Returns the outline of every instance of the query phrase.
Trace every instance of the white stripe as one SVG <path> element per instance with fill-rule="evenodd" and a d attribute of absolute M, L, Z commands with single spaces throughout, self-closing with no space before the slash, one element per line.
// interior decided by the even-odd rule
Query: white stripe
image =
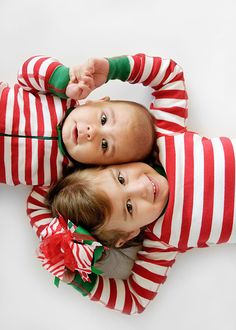
<path fill-rule="evenodd" d="M 146 56 L 145 59 L 145 64 L 142 75 L 139 81 L 140 83 L 146 80 L 149 76 L 151 72 L 153 65 L 154 58 L 152 57 L 150 57 Z"/>
<path fill-rule="evenodd" d="M 28 62 L 27 69 L 27 75 L 29 80 L 31 84 L 34 88 L 34 89 L 39 90 L 41 90 L 41 88 L 33 76 L 34 70 L 34 66 L 38 60 L 39 59 L 42 57 L 38 56 L 33 58 Z M 27 82 L 26 85 L 28 85 Z"/>
<path fill-rule="evenodd" d="M 184 135 L 182 134 L 174 137 L 174 142 L 176 158 L 175 164 L 172 165 L 176 168 L 175 189 L 175 196 L 172 220 L 172 226 L 170 231 L 171 233 L 169 244 L 174 246 L 178 246 L 179 239 L 181 231 L 182 219 L 183 206 L 184 188 L 185 163 L 185 156 L 184 139 Z"/>
<path fill-rule="evenodd" d="M 222 228 L 222 223 L 224 207 L 224 203 L 225 181 L 225 161 L 223 147 L 221 142 L 219 138 L 211 138 L 213 148 L 214 158 L 214 195 L 212 225 L 210 236 L 207 242 L 208 244 L 212 244 L 217 242 L 220 236 Z"/>
<path fill-rule="evenodd" d="M 196 247 L 200 233 L 202 216 L 203 208 L 204 184 L 204 155 L 203 151 L 202 138 L 195 134 L 193 137 L 193 142 L 194 164 L 194 179 L 193 177 L 194 182 L 193 193 L 193 199 L 192 218 L 190 230 L 189 234 L 188 247 Z"/>
<path fill-rule="evenodd" d="M 115 285 L 117 289 L 117 294 L 115 304 L 115 308 L 116 310 L 120 310 L 122 311 L 124 306 L 125 294 L 125 288 L 124 281 L 120 280 L 115 280 Z"/>
<path fill-rule="evenodd" d="M 175 114 L 173 114 L 160 110 L 155 109 L 151 109 L 150 112 L 156 119 L 171 122 L 169 123 L 174 123 L 184 127 L 185 125 L 185 119 Z M 158 129 L 159 131 L 159 128 Z"/>
<path fill-rule="evenodd" d="M 165 85 L 159 89 L 159 91 L 166 90 L 178 90 L 185 91 L 185 85 L 183 81 L 181 80 L 177 81 L 175 81 L 166 85 Z"/>
<path fill-rule="evenodd" d="M 170 81 L 177 75 L 178 75 L 178 74 L 183 72 L 182 68 L 178 65 L 176 64 L 173 71 L 167 78 L 164 82 L 164 84 L 166 84 Z"/>
<path fill-rule="evenodd" d="M 164 98 L 160 99 L 156 98 L 158 99 L 154 99 L 153 103 L 155 104 L 155 107 L 160 108 L 165 107 L 163 108 L 180 107 L 186 109 L 187 107 L 187 100 L 185 99 L 166 98 Z"/>
<path fill-rule="evenodd" d="M 36 139 L 31 139 L 32 149 L 31 167 L 31 173 L 30 173 L 32 180 L 32 185 L 37 185 L 39 183 L 38 176 L 38 169 L 39 165 L 38 156 L 38 140 Z"/>
<path fill-rule="evenodd" d="M 39 75 L 43 77 L 43 79 L 40 79 L 40 83 L 42 90 L 46 91 L 45 84 L 45 78 L 47 71 L 48 68 L 50 64 L 57 61 L 56 59 L 50 58 L 48 59 L 46 59 L 41 65 L 39 71 Z"/>
<path fill-rule="evenodd" d="M 127 80 L 129 80 L 130 76 L 131 76 L 134 65 L 134 61 L 133 57 L 129 56 L 128 55 L 128 59 L 130 64 L 130 72 L 128 77 Z"/>

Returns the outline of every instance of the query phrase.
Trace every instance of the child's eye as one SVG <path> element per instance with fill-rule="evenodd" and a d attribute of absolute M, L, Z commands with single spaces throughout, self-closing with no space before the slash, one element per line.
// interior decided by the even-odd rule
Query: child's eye
<path fill-rule="evenodd" d="M 125 178 L 122 176 L 120 172 L 118 174 L 118 180 L 123 186 L 125 183 Z"/>
<path fill-rule="evenodd" d="M 101 143 L 102 149 L 103 151 L 107 151 L 108 147 L 108 143 L 107 140 L 103 139 L 102 140 L 102 145 Z"/>
<path fill-rule="evenodd" d="M 106 124 L 107 120 L 107 118 L 106 114 L 103 113 L 101 116 L 101 122 L 102 126 Z"/>
<path fill-rule="evenodd" d="M 131 200 L 129 199 L 126 204 L 127 210 L 130 215 L 132 215 L 133 211 L 133 208 Z"/>

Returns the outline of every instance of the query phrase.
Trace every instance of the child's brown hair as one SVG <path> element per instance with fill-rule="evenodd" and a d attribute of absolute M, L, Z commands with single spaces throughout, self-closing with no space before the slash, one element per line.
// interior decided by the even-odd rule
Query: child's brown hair
<path fill-rule="evenodd" d="M 105 230 L 104 225 L 112 212 L 112 207 L 109 199 L 105 192 L 98 188 L 96 178 L 99 174 L 99 172 L 102 167 L 97 167 L 93 168 L 90 168 L 75 170 L 60 179 L 49 191 L 46 197 L 46 203 L 51 210 L 54 217 L 58 216 L 59 213 L 65 218 L 63 219 L 72 221 L 76 226 L 80 225 L 90 232 L 92 236 L 93 236 L 104 245 L 111 247 L 117 247 L 116 244 L 119 238 L 127 238 L 130 233 L 113 230 Z M 135 239 L 124 244 L 123 247 L 126 247 L 139 244 L 142 236 L 142 234 Z"/>

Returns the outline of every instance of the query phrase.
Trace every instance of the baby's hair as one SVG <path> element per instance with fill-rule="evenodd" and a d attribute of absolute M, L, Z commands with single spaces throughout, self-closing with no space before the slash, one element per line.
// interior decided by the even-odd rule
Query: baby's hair
<path fill-rule="evenodd" d="M 103 167 L 96 167 L 94 168 L 89 168 L 76 170 L 61 178 L 49 191 L 46 197 L 46 204 L 51 210 L 54 217 L 58 216 L 59 213 L 65 218 L 63 219 L 72 221 L 76 226 L 80 225 L 87 230 L 100 242 L 104 245 L 110 247 L 114 247 L 119 238 L 126 239 L 130 233 L 113 230 L 105 230 L 104 225 L 112 212 L 112 207 L 109 199 L 105 192 L 98 188 L 96 178 Z M 140 236 L 122 246 L 124 247 L 132 246 L 140 243 Z"/>

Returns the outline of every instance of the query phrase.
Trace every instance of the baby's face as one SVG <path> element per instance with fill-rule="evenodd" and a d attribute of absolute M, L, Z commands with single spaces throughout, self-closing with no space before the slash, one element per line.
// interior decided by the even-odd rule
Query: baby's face
<path fill-rule="evenodd" d="M 63 125 L 62 132 L 62 138 L 68 153 L 75 160 L 82 163 L 95 164 L 107 164 L 127 162 L 143 158 L 151 151 L 151 147 L 153 143 L 153 128 L 149 117 L 145 114 L 136 115 L 136 111 L 129 104 L 125 105 L 118 102 L 109 102 L 101 101 L 96 103 L 92 102 L 78 107 L 71 112 L 66 119 Z"/>
<path fill-rule="evenodd" d="M 110 217 L 104 225 L 103 229 L 108 230 L 118 230 L 118 231 L 130 233 L 130 239 L 138 235 L 142 227 L 151 223 L 160 216 L 167 203 L 169 192 L 169 187 L 167 179 L 162 176 L 147 164 L 139 162 L 109 166 L 99 171 L 96 178 L 97 187 L 106 193 L 110 201 L 112 208 L 112 213 Z"/>

